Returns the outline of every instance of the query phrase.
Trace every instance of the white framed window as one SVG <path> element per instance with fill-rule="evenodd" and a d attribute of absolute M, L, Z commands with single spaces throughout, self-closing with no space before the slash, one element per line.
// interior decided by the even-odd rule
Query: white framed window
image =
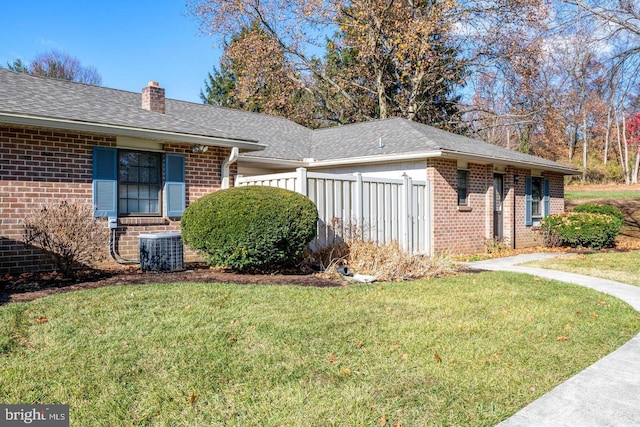
<path fill-rule="evenodd" d="M 458 206 L 468 206 L 468 190 L 469 172 L 466 170 L 457 170 L 457 190 Z"/>
<path fill-rule="evenodd" d="M 180 154 L 151 152 L 128 149 L 124 150 L 108 147 L 93 147 L 93 201 L 95 208 L 95 216 L 115 217 L 120 216 L 159 216 L 163 214 L 168 217 L 180 217 L 186 204 L 185 156 Z"/>

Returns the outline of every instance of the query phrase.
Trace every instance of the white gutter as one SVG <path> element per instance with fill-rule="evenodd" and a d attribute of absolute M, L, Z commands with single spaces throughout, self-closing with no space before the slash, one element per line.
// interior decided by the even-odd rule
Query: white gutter
<path fill-rule="evenodd" d="M 244 164 L 276 165 L 282 167 L 308 167 L 308 161 L 298 160 L 291 160 L 271 158 L 254 156 L 250 155 L 241 155 L 240 158 Z"/>
<path fill-rule="evenodd" d="M 196 135 L 164 131 L 88 122 L 81 122 L 64 119 L 38 117 L 18 114 L 0 113 L 0 122 L 4 123 L 78 131 L 100 133 L 118 136 L 124 136 L 185 144 L 192 144 L 223 147 L 236 147 L 245 151 L 260 151 L 265 149 L 266 145 L 248 140 L 236 139 L 221 137 Z"/>
<path fill-rule="evenodd" d="M 518 160 L 464 153 L 445 150 L 438 150 L 438 151 L 415 153 L 365 156 L 351 158 L 339 159 L 321 160 L 305 159 L 305 162 L 309 168 L 318 167 L 339 166 L 357 164 L 386 163 L 413 160 L 420 160 L 439 157 L 444 158 L 469 160 L 485 164 L 501 164 L 519 167 L 525 169 L 539 169 L 571 175 L 581 173 L 576 167 L 560 165 L 558 166 L 535 162 L 529 162 Z"/>
<path fill-rule="evenodd" d="M 429 158 L 440 157 L 443 155 L 439 150 L 435 152 L 427 152 L 417 153 L 399 154 L 379 155 L 355 157 L 351 158 L 337 159 L 323 160 L 305 159 L 308 167 L 316 167 L 337 166 L 367 163 L 384 163 L 411 160 L 420 160 Z"/>
<path fill-rule="evenodd" d="M 221 189 L 227 189 L 230 187 L 229 178 L 230 169 L 230 165 L 234 163 L 238 160 L 239 152 L 238 147 L 233 147 L 230 156 L 222 162 L 221 171 Z"/>
<path fill-rule="evenodd" d="M 494 164 L 498 163 L 518 167 L 524 169 L 539 169 L 547 171 L 562 173 L 566 175 L 576 175 L 581 173 L 576 167 L 561 165 L 556 166 L 543 163 L 534 162 L 530 162 L 519 160 L 508 159 L 500 157 L 495 157 L 471 154 L 452 151 L 447 151 L 443 150 L 441 156 L 441 157 L 454 159 L 462 159 L 485 163 L 486 164 Z"/>

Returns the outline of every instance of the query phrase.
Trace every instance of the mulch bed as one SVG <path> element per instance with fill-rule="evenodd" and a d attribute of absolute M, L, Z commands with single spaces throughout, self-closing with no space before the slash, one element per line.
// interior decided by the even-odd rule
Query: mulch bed
<path fill-rule="evenodd" d="M 323 287 L 332 287 L 343 286 L 348 282 L 323 275 L 313 274 L 241 274 L 198 266 L 188 266 L 187 270 L 179 272 L 155 273 L 144 273 L 137 269 L 103 270 L 84 270 L 76 272 L 75 278 L 66 278 L 55 272 L 34 272 L 0 275 L 0 304 L 11 302 L 22 302 L 31 301 L 45 296 L 59 293 L 117 285 L 138 285 L 150 283 L 172 283 L 187 282 L 210 283 L 232 283 L 241 285 L 252 284 L 287 285 Z"/>

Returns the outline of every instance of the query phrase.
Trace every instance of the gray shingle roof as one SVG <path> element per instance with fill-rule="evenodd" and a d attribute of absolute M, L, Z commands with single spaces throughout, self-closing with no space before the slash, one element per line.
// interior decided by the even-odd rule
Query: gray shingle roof
<path fill-rule="evenodd" d="M 180 117 L 188 117 L 190 122 L 206 126 L 215 126 L 242 138 L 256 140 L 260 143 L 267 145 L 268 154 L 264 157 L 277 159 L 298 160 L 309 157 L 311 130 L 284 118 L 214 106 L 167 99 L 166 104 L 166 113 Z"/>
<path fill-rule="evenodd" d="M 248 158 L 255 157 L 278 160 L 301 160 L 311 158 L 317 160 L 338 160 L 346 158 L 444 152 L 448 154 L 496 158 L 504 161 L 530 164 L 534 167 L 559 169 L 567 171 L 573 168 L 547 160 L 517 152 L 414 122 L 397 118 L 316 130 L 311 130 L 284 118 L 195 103 L 166 99 L 165 115 L 141 108 L 141 94 L 137 93 L 52 79 L 36 77 L 0 68 L 0 122 L 3 113 L 69 120 L 75 122 L 92 123 L 215 138 L 221 138 L 263 144 L 267 147 L 264 151 L 252 151 L 242 155 Z"/>
<path fill-rule="evenodd" d="M 79 122 L 111 125 L 218 138 L 235 139 L 242 139 L 230 133 L 210 126 L 191 123 L 184 117 L 153 112 L 141 108 L 141 95 L 136 93 L 54 79 L 36 77 L 0 68 L 0 112 L 24 114 L 34 116 L 69 120 Z"/>
<path fill-rule="evenodd" d="M 432 127 L 427 125 L 399 118 L 374 121 L 339 127 L 316 130 L 313 135 L 313 158 L 317 160 L 331 160 L 343 157 L 351 158 L 355 157 L 382 156 L 401 154 L 413 154 L 444 151 L 452 155 L 458 154 L 466 156 L 473 156 L 499 159 L 508 162 L 530 163 L 534 166 L 572 169 L 564 165 L 538 157 L 518 152 Z M 268 153 L 261 153 L 257 155 L 265 155 Z"/>

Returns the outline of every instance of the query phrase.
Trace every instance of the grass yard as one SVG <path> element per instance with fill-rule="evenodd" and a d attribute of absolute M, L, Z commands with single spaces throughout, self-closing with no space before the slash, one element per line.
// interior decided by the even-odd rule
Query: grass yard
<path fill-rule="evenodd" d="M 517 274 L 488 272 L 427 281 L 361 285 L 338 288 L 188 284 L 112 287 L 56 295 L 31 302 L 0 306 L 0 403 L 66 403 L 70 405 L 72 426 L 198 426 L 229 425 L 246 426 L 495 425 L 555 386 L 621 345 L 640 330 L 639 314 L 616 299 L 582 288 Z"/>
<path fill-rule="evenodd" d="M 608 184 L 610 185 L 580 185 L 568 186 L 565 193 L 567 200 L 566 204 L 569 210 L 580 204 L 591 203 L 610 204 L 618 207 L 625 216 L 625 222 L 621 234 L 616 241 L 619 248 L 637 249 L 640 245 L 640 185 Z M 640 286 L 640 250 L 626 250 L 621 252 L 600 252 L 588 254 L 580 254 L 567 258 L 558 258 L 541 262 L 533 262 L 526 265 L 599 277 L 633 285 Z"/>
<path fill-rule="evenodd" d="M 575 186 L 567 189 L 565 193 L 565 198 L 570 201 L 574 200 L 593 199 L 636 199 L 640 197 L 640 191 L 636 190 L 620 188 L 620 189 L 601 190 L 595 189 L 581 189 Z"/>
<path fill-rule="evenodd" d="M 608 204 L 618 207 L 623 213 L 625 217 L 625 222 L 617 241 L 618 247 L 632 249 L 636 249 L 640 248 L 640 184 L 631 185 L 615 184 L 609 184 L 607 185 L 577 185 L 567 186 L 565 190 L 565 204 L 567 210 L 572 210 L 575 206 L 586 203 L 591 203 Z"/>
<path fill-rule="evenodd" d="M 565 258 L 559 258 L 538 262 L 527 263 L 526 266 L 545 268 L 603 278 L 637 286 L 640 286 L 640 251 L 634 250 L 635 251 L 615 252 L 601 252 L 586 254 L 578 254 Z"/>

